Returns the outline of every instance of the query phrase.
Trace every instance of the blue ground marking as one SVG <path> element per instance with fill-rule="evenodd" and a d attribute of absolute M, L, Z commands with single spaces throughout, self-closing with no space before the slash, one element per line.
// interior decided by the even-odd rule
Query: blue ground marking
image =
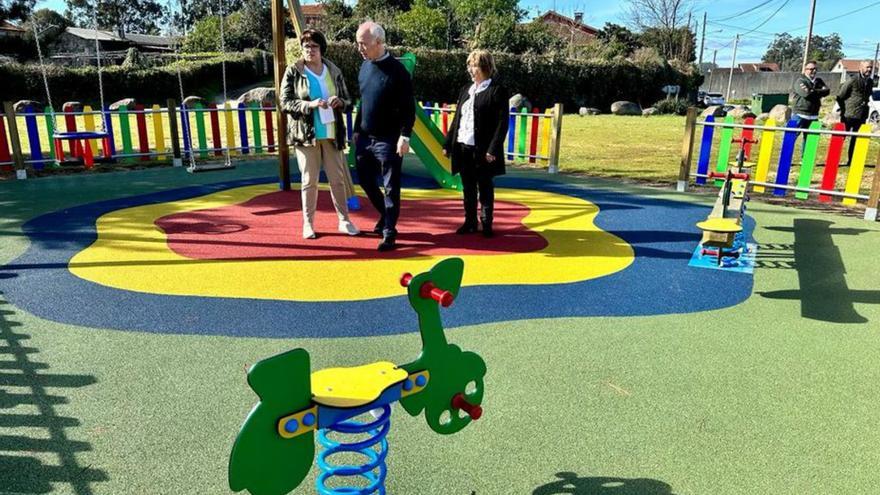
<path fill-rule="evenodd" d="M 319 303 L 146 294 L 106 287 L 74 277 L 66 268 L 70 258 L 96 240 L 95 220 L 103 214 L 123 208 L 184 199 L 234 187 L 276 182 L 275 176 L 191 187 L 88 204 L 40 216 L 22 226 L 32 244 L 22 256 L 0 269 L 0 289 L 11 303 L 41 318 L 81 326 L 146 332 L 280 338 L 327 337 L 351 337 L 394 334 L 418 331 L 417 319 L 402 291 L 401 296 L 364 301 Z M 563 284 L 464 287 L 452 308 L 443 311 L 446 327 L 533 318 L 649 315 L 703 311 L 732 306 L 745 300 L 751 294 L 753 277 L 717 270 L 692 270 L 687 265 L 701 234 L 694 224 L 705 218 L 708 207 L 545 181 L 504 176 L 497 179 L 498 187 L 536 189 L 583 198 L 600 206 L 597 225 L 631 243 L 637 255 L 632 265 L 619 273 L 583 282 Z M 404 187 L 436 188 L 430 178 L 404 177 Z"/>

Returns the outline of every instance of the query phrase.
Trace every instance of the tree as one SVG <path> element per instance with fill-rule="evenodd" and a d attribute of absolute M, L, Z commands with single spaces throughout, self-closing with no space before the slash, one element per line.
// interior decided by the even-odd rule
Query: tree
<path fill-rule="evenodd" d="M 44 46 L 49 46 L 54 42 L 67 27 L 72 26 L 72 21 L 51 9 L 44 8 L 35 11 L 28 21 L 24 26 L 27 32 L 25 37 L 33 44 L 33 27 L 35 24 L 40 35 L 40 43 Z"/>
<path fill-rule="evenodd" d="M 146 34 L 159 34 L 160 28 L 168 13 L 165 7 L 157 0 L 103 0 L 98 4 L 97 21 L 99 29 L 111 30 L 123 35 L 128 32 Z M 92 27 L 94 23 L 94 15 L 95 7 L 94 0 L 67 0 L 67 6 L 77 24 L 83 27 Z"/>
<path fill-rule="evenodd" d="M 540 22 L 531 22 L 524 24 L 519 24 L 516 26 L 515 35 L 510 51 L 517 54 L 526 53 L 545 54 L 565 51 L 567 47 L 567 42 L 552 31 L 547 24 Z"/>
<path fill-rule="evenodd" d="M 638 48 L 643 46 L 637 34 L 633 32 L 629 29 L 623 26 L 608 22 L 605 25 L 597 34 L 597 40 L 601 41 L 614 46 L 618 49 L 622 48 L 623 56 L 628 56 Z"/>
<path fill-rule="evenodd" d="M 684 62 L 691 62 L 696 59 L 695 46 L 696 34 L 686 27 L 681 27 L 676 29 L 662 28 L 648 28 L 643 31 L 639 37 L 640 44 L 646 47 L 653 47 L 664 58 L 668 60 L 678 60 Z"/>
<path fill-rule="evenodd" d="M 27 19 L 30 15 L 37 0 L 0 0 L 0 21 L 9 20 L 16 20 L 23 21 Z"/>
<path fill-rule="evenodd" d="M 762 58 L 764 62 L 780 64 L 780 70 L 800 72 L 802 68 L 803 58 L 803 50 L 805 41 L 804 37 L 793 37 L 787 33 L 781 33 L 776 35 Z M 826 71 L 831 69 L 839 59 L 844 58 L 844 53 L 842 49 L 842 40 L 836 32 L 826 36 L 813 35 L 811 39 L 811 48 L 809 58 L 816 60 L 820 71 Z"/>
<path fill-rule="evenodd" d="M 358 16 L 366 18 L 372 18 L 377 15 L 387 15 L 387 11 L 392 11 L 396 13 L 409 11 L 411 7 L 411 0 L 358 0 L 355 10 Z"/>
<path fill-rule="evenodd" d="M 221 0 L 179 0 L 179 4 L 175 2 L 170 3 L 175 7 L 169 7 L 176 25 L 185 27 L 188 29 L 194 26 L 196 22 L 206 18 L 211 15 L 221 15 Z M 246 2 L 243 0 L 222 0 L 222 5 L 223 13 L 228 15 L 241 9 Z M 266 9 L 270 8 L 267 4 Z"/>
<path fill-rule="evenodd" d="M 458 29 L 463 39 L 469 43 L 471 47 L 489 47 L 501 42 L 500 37 L 511 34 L 515 26 L 525 15 L 526 11 L 518 7 L 518 0 L 450 0 L 450 6 Z"/>
<path fill-rule="evenodd" d="M 359 22 L 359 19 L 354 16 L 354 9 L 346 4 L 343 0 L 327 0 L 323 3 L 325 10 L 325 14 L 318 23 L 317 28 L 324 33 L 328 40 L 354 40 Z"/>
<path fill-rule="evenodd" d="M 272 37 L 271 4 L 262 0 L 245 0 L 239 10 L 232 15 L 226 16 L 230 27 L 229 31 L 232 36 L 232 40 L 237 43 L 235 47 L 239 50 L 246 48 L 257 48 L 270 49 Z"/>
<path fill-rule="evenodd" d="M 396 21 L 404 45 L 412 47 L 420 47 L 442 49 L 447 47 L 447 23 L 445 13 L 438 9 L 430 7 L 425 0 L 416 0 L 411 9 L 397 16 Z"/>
<path fill-rule="evenodd" d="M 695 45 L 689 25 L 685 25 L 693 11 L 693 5 L 692 0 L 627 0 L 628 4 L 627 11 L 632 24 L 642 31 L 642 45 L 654 47 L 662 57 L 669 59 L 676 59 L 688 61 L 693 60 L 689 55 Z"/>

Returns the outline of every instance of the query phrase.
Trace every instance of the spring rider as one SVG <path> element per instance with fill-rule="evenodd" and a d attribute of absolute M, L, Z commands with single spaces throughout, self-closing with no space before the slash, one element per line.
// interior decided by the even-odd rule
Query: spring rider
<path fill-rule="evenodd" d="M 254 495 L 283 495 L 295 489 L 307 475 L 315 458 L 314 434 L 323 448 L 316 459 L 320 470 L 315 482 L 318 494 L 385 494 L 387 436 L 390 426 L 391 405 L 396 401 L 413 417 L 424 411 L 429 428 L 440 434 L 456 433 L 481 416 L 486 365 L 480 356 L 447 343 L 441 322 L 439 306 L 449 307 L 460 290 L 464 264 L 458 257 L 440 261 L 427 272 L 416 275 L 404 274 L 401 279 L 411 305 L 417 311 L 423 350 L 415 361 L 400 366 L 384 361 L 355 367 L 323 369 L 310 374 L 309 353 L 299 347 L 257 362 L 248 370 L 248 383 L 261 399 L 247 417 L 233 445 L 228 472 L 230 488 L 236 492 L 247 489 Z M 341 465 L 334 463 L 340 453 L 356 453 L 354 457 L 365 460 L 363 465 Z M 339 482 L 358 481 L 357 486 L 339 486 Z M 349 435 L 351 442 L 336 441 L 342 435 Z"/>

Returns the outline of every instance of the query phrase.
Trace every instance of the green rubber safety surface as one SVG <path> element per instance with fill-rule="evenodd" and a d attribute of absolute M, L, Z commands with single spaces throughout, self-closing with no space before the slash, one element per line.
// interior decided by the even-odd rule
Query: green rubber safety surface
<path fill-rule="evenodd" d="M 575 318 L 516 321 L 446 329 L 447 342 L 481 355 L 487 366 L 482 418 L 454 435 L 436 435 L 421 417 L 411 417 L 395 405 L 389 437 L 388 492 L 399 494 L 614 494 L 619 495 L 872 494 L 880 484 L 880 387 L 880 288 L 877 251 L 880 246 L 880 226 L 851 217 L 752 203 L 748 212 L 756 219 L 755 239 L 759 246 L 753 295 L 740 305 L 710 312 L 644 317 Z M 312 369 L 358 365 L 380 360 L 407 364 L 422 346 L 418 333 L 350 339 L 261 339 L 134 333 L 71 326 L 41 320 L 9 304 L 0 296 L 0 493 L 123 494 L 167 493 L 226 494 L 229 450 L 256 397 L 247 382 L 246 368 L 264 358 L 298 347 L 309 350 Z M 8 263 L 27 247 L 19 226 L 33 216 L 75 204 L 219 180 L 209 174 L 169 176 L 167 169 L 137 172 L 53 178 L 0 184 L 4 213 L 0 223 L 0 263 Z M 272 164 L 225 170 L 223 179 L 271 175 Z M 625 188 L 626 192 L 710 204 L 714 198 L 667 194 L 654 190 Z M 557 177 L 575 187 L 625 189 L 617 183 Z M 310 470 L 297 493 L 312 493 L 315 469 Z M 541 304 L 539 292 L 524 304 Z M 410 313 L 411 328 L 419 329 L 414 313 Z M 52 297 L 51 286 L 40 297 Z"/>

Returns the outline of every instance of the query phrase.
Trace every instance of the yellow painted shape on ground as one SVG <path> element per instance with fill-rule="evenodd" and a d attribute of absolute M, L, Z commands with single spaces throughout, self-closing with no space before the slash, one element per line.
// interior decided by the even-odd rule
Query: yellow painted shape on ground
<path fill-rule="evenodd" d="M 311 374 L 311 388 L 314 402 L 323 405 L 333 407 L 356 407 L 368 404 L 374 401 L 389 387 L 403 381 L 408 377 L 408 373 L 391 362 L 382 361 L 355 367 L 344 367 L 330 368 L 317 371 Z"/>
<path fill-rule="evenodd" d="M 153 222 L 168 215 L 243 203 L 257 196 L 277 191 L 277 184 L 266 184 L 232 189 L 194 198 L 117 210 L 101 216 L 96 223 L 98 240 L 72 258 L 68 267 L 74 275 L 94 283 L 130 291 L 175 295 L 305 301 L 352 301 L 404 295 L 399 283 L 400 273 L 426 271 L 450 254 L 418 256 L 401 259 L 346 259 L 333 261 L 300 259 L 264 260 L 202 260 L 183 257 L 168 248 L 166 235 Z M 531 209 L 523 220 L 524 225 L 547 240 L 548 245 L 539 251 L 507 254 L 464 254 L 465 269 L 463 286 L 518 284 L 535 285 L 578 282 L 612 274 L 626 268 L 635 260 L 633 248 L 622 239 L 597 227 L 594 222 L 599 210 L 596 205 L 580 198 L 541 191 L 498 188 L 495 200 L 520 203 Z M 440 190 L 402 189 L 403 200 L 447 199 L 458 202 L 461 196 L 454 191 Z M 289 233 L 291 243 L 301 242 L 300 235 L 292 226 Z"/>
<path fill-rule="evenodd" d="M 759 155 L 755 172 L 755 180 L 759 182 L 766 182 L 772 153 L 775 135 L 775 131 L 769 130 L 763 130 L 760 139 Z M 775 119 L 769 118 L 764 125 L 768 127 L 775 127 L 776 123 Z M 766 187 L 759 185 L 753 185 L 754 192 L 764 192 Z"/>
<path fill-rule="evenodd" d="M 850 164 L 845 187 L 845 193 L 850 194 L 858 194 L 862 180 L 865 166 L 870 138 L 864 137 L 857 137 L 852 159 Z M 872 130 L 872 124 L 862 124 L 858 130 L 859 133 L 871 134 Z M 842 202 L 845 205 L 852 205 L 856 204 L 856 198 L 844 198 Z"/>

